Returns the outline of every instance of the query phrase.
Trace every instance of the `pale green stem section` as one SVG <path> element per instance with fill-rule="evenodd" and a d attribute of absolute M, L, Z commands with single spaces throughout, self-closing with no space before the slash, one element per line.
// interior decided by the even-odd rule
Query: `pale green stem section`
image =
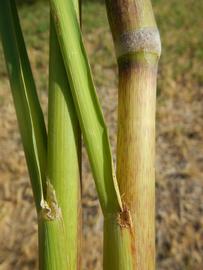
<path fill-rule="evenodd" d="M 108 136 L 106 127 L 100 107 L 96 94 L 85 50 L 83 44 L 79 25 L 72 1 L 60 0 L 50 0 L 52 14 L 55 21 L 56 29 L 61 49 L 66 70 L 69 80 L 71 90 L 77 114 L 83 134 L 85 143 L 90 161 L 101 205 L 104 212 L 118 212 L 122 207 L 115 177 L 113 170 L 113 166 Z"/>
<path fill-rule="evenodd" d="M 39 238 L 40 245 L 49 240 L 49 245 L 44 245 L 44 251 L 41 247 L 40 257 L 40 261 L 43 266 L 42 270 L 48 270 L 52 269 L 59 270 L 75 270 L 79 269 L 78 262 L 78 237 L 80 237 L 79 227 L 80 205 L 80 153 L 81 148 L 80 135 L 80 130 L 73 102 L 67 77 L 55 31 L 54 23 L 51 18 L 50 31 L 50 53 L 49 86 L 49 102 L 48 125 L 48 177 L 56 193 L 57 200 L 62 213 L 63 225 L 63 230 L 59 227 L 57 220 L 47 222 L 42 220 L 40 224 L 45 223 L 38 228 L 43 230 L 40 235 L 45 238 L 42 242 Z M 62 254 L 67 258 L 66 263 L 64 258 L 61 258 Z M 60 266 L 60 260 L 65 263 Z M 60 256 L 56 257 L 60 249 Z M 55 242 L 51 242 L 52 236 Z M 56 237 L 55 233 L 59 234 Z"/>
<path fill-rule="evenodd" d="M 47 184 L 46 195 L 46 199 L 41 204 L 42 208 L 38 216 L 39 240 L 39 270 L 61 270 L 74 269 L 70 267 L 70 262 L 67 248 L 68 246 L 66 234 L 65 227 L 62 215 L 62 212 L 60 208 L 57 200 L 56 193 L 52 184 L 48 180 Z"/>
<path fill-rule="evenodd" d="M 38 211 L 40 210 L 40 203 L 43 197 L 43 184 L 45 183 L 46 175 L 46 139 L 47 141 L 45 125 L 42 112 L 37 95 L 36 89 L 33 78 L 27 54 L 21 30 L 16 8 L 15 1 L 9 0 L 0 0 L 0 25 L 1 35 L 5 58 L 14 102 L 19 126 L 25 154 L 30 176 L 33 189 L 36 206 Z"/>
<path fill-rule="evenodd" d="M 47 258 L 46 260 L 40 260 L 39 265 L 39 269 L 44 270 L 48 269 L 49 270 L 64 270 L 70 269 L 72 268 L 68 268 L 68 260 L 66 252 L 66 244 L 64 240 L 64 237 L 62 237 L 61 231 L 63 228 L 62 222 L 61 220 L 57 220 L 51 221 L 44 220 L 40 222 L 39 223 L 39 253 L 44 255 L 43 256 Z M 63 252 L 60 251 L 63 250 Z"/>
<path fill-rule="evenodd" d="M 117 215 L 112 215 L 104 218 L 104 228 L 103 251 L 103 270 L 112 270 L 116 269 L 129 270 L 133 270 L 133 260 L 131 255 L 133 246 L 133 233 L 129 227 L 127 220 L 121 220 L 119 214 Z"/>

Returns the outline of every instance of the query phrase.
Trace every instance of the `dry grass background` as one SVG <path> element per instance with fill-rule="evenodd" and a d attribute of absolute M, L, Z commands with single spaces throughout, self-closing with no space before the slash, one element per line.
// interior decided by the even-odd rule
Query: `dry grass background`
<path fill-rule="evenodd" d="M 156 210 L 157 246 L 157 269 L 164 270 L 203 270 L 203 264 L 203 63 L 203 37 L 202 33 L 203 25 L 202 13 L 203 9 L 203 1 L 184 0 L 176 1 L 153 0 L 153 2 L 162 38 L 163 51 L 159 69 L 159 76 L 157 103 L 157 139 L 156 178 L 157 206 Z M 0 49 L 0 270 L 20 270 L 37 269 L 37 234 L 36 215 L 22 147 L 2 53 Z M 110 132 L 110 137 L 114 154 L 116 145 L 117 97 L 117 73 L 111 37 L 107 23 L 104 6 L 96 2 L 85 2 L 83 20 L 84 24 L 83 29 L 86 45 L 92 66 L 99 97 L 103 107 L 105 116 Z M 48 36 L 48 25 L 49 11 L 46 2 L 38 2 L 32 5 L 25 5 L 20 8 L 20 14 L 31 61 L 45 115 L 47 116 Z M 83 269 L 94 270 L 101 270 L 102 236 L 102 218 L 87 158 L 83 148 L 83 224 Z"/>

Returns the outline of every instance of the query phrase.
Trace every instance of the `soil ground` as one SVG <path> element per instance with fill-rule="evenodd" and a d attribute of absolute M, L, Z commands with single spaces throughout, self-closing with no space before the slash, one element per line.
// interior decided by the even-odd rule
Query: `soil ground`
<path fill-rule="evenodd" d="M 162 55 L 159 67 L 157 102 L 157 128 L 156 189 L 157 269 L 164 270 L 203 270 L 203 265 L 203 52 L 202 48 L 203 40 L 202 30 L 203 26 L 202 14 L 203 10 L 203 1 L 184 0 L 176 1 L 154 0 L 153 4 L 162 39 Z M 2 49 L 0 49 L 0 232 L 0 270 L 20 270 L 37 269 L 37 223 L 30 184 L 23 152 L 5 66 L 3 58 Z M 86 1 L 83 8 L 83 30 L 86 46 L 93 71 L 99 97 L 109 129 L 111 143 L 115 155 L 116 141 L 117 101 L 117 72 L 111 37 L 105 13 L 105 7 L 101 3 Z M 49 9 L 47 3 L 39 1 L 31 5 L 24 5 L 19 8 L 22 25 L 31 62 L 45 116 L 47 118 L 47 91 L 48 61 Z M 83 269 L 94 270 L 102 269 L 101 265 L 102 243 L 102 217 L 92 177 L 84 148 L 83 149 L 83 197 L 82 201 L 83 209 L 83 254 L 82 263 Z"/>

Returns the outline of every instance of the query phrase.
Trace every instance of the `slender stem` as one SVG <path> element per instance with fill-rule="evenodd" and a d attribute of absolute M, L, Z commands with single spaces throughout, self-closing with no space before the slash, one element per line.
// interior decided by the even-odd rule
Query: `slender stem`
<path fill-rule="evenodd" d="M 65 225 L 63 219 L 62 212 L 56 197 L 56 192 L 53 186 L 50 182 L 47 182 L 46 196 L 46 200 L 41 203 L 41 207 L 42 207 L 41 211 L 38 215 L 38 227 L 39 231 L 38 235 L 39 239 L 39 270 L 61 270 L 74 269 L 70 267 L 71 263 L 69 260 L 68 252 L 67 248 L 68 246 L 65 228 Z"/>
<path fill-rule="evenodd" d="M 132 229 L 131 231 L 131 226 L 128 214 L 125 210 L 115 215 L 105 216 L 104 223 L 103 257 L 103 270 L 111 270 L 116 269 L 121 270 L 133 270 L 134 263 L 133 256 L 130 255 L 132 254 L 134 235 Z"/>
<path fill-rule="evenodd" d="M 151 270 L 155 270 L 155 172 L 154 168 L 155 124 L 156 82 L 158 60 L 160 55 L 160 40 L 153 14 L 151 4 L 149 0 L 123 0 L 106 0 L 108 15 L 114 41 L 117 56 L 119 71 L 118 126 L 117 157 L 117 178 L 124 208 L 126 210 L 125 219 L 129 225 L 123 227 L 118 238 L 112 237 L 112 230 L 118 231 L 114 223 L 111 229 L 107 230 L 104 239 L 107 239 L 118 249 L 111 266 L 104 266 L 105 270 L 115 269 L 120 270 L 128 269 Z M 111 260 L 107 251 L 104 250 L 104 260 Z M 124 251 L 125 256 L 121 256 L 119 252 L 119 248 Z M 128 248 L 129 253 L 125 253 Z M 117 226 L 121 226 L 117 222 Z"/>
<path fill-rule="evenodd" d="M 46 220 L 41 220 L 38 227 L 39 231 L 38 238 L 39 236 L 39 253 L 44 255 L 42 256 L 47 259 L 46 260 L 42 260 L 40 255 L 39 265 L 39 269 L 44 270 L 60 270 L 58 269 L 64 270 L 71 269 L 73 268 L 69 268 L 68 264 L 67 249 L 66 250 L 65 234 L 62 233 L 64 228 L 62 219 L 57 219 L 52 221 Z"/>
<path fill-rule="evenodd" d="M 61 217 L 48 221 L 41 216 L 39 220 L 39 242 L 40 250 L 39 254 L 40 262 L 40 269 L 45 270 L 55 269 L 56 270 L 75 270 L 80 269 L 79 253 L 80 251 L 80 214 L 81 210 L 80 189 L 81 146 L 81 136 L 79 124 L 75 110 L 73 100 L 71 95 L 70 88 L 58 42 L 54 24 L 51 16 L 50 25 L 50 59 L 49 82 L 49 101 L 48 124 L 48 180 L 53 187 L 57 199 L 57 203 L 61 211 Z M 76 4 L 75 8 L 79 9 Z"/>

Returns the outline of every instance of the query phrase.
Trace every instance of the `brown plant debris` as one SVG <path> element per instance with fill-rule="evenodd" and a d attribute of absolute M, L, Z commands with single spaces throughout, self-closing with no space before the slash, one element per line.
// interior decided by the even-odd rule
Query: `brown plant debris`
<path fill-rule="evenodd" d="M 132 222 L 130 210 L 125 206 L 124 207 L 124 208 L 119 214 L 117 218 L 117 221 L 121 228 L 132 228 Z"/>

